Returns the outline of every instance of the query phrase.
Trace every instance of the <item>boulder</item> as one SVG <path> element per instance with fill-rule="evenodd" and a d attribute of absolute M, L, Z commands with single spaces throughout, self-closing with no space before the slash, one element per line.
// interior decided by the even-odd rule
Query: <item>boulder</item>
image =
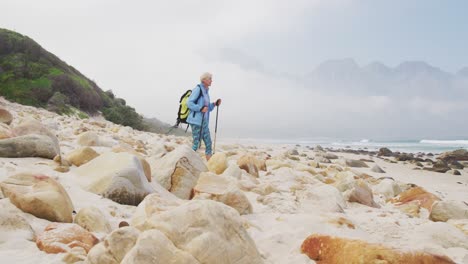
<path fill-rule="evenodd" d="M 85 229 L 91 232 L 104 233 L 108 233 L 112 231 L 110 224 L 106 217 L 98 208 L 93 206 L 80 209 L 75 217 L 74 222 Z"/>
<path fill-rule="evenodd" d="M 54 149 L 55 147 L 58 151 L 59 149 L 59 143 L 58 139 L 55 134 L 50 131 L 47 127 L 38 121 L 33 119 L 27 119 L 22 121 L 19 125 L 15 126 L 12 130 L 12 132 L 16 137 L 20 136 L 31 135 L 40 135 L 49 137 L 54 143 Z"/>
<path fill-rule="evenodd" d="M 396 197 L 390 201 L 399 205 L 409 203 L 415 201 L 422 207 L 428 210 L 430 212 L 435 201 L 440 201 L 440 198 L 439 198 L 435 195 L 426 191 L 426 190 L 421 187 L 413 187 L 403 192 L 397 197 Z"/>
<path fill-rule="evenodd" d="M 336 155 L 332 153 L 326 153 L 322 156 L 325 158 L 329 160 L 336 159 L 340 158 Z"/>
<path fill-rule="evenodd" d="M 395 196 L 400 194 L 402 191 L 399 185 L 393 180 L 387 178 L 383 178 L 378 184 L 373 187 L 373 191 L 374 193 L 383 195 L 386 199 L 394 198 Z"/>
<path fill-rule="evenodd" d="M 147 180 L 141 163 L 137 157 L 128 153 L 119 153 L 107 152 L 74 170 L 74 172 L 77 176 L 76 178 L 81 187 L 88 191 L 95 193 L 121 204 L 133 205 L 137 205 L 142 201 L 145 196 L 154 191 Z"/>
<path fill-rule="evenodd" d="M 65 189 L 55 180 L 49 177 L 41 175 L 23 173 L 11 176 L 4 181 L 0 183 L 0 187 L 5 197 L 8 197 L 13 204 L 24 212 L 29 213 L 39 218 L 55 222 L 62 222 L 71 223 L 72 219 L 73 205 Z"/>
<path fill-rule="evenodd" d="M 364 241 L 314 234 L 308 237 L 301 245 L 301 252 L 305 254 L 311 259 L 323 263 L 396 263 L 406 263 L 410 264 L 415 263 L 440 264 L 456 264 L 447 257 L 443 256 L 432 255 L 424 252 L 402 252 L 376 244 L 370 244 Z"/>
<path fill-rule="evenodd" d="M 22 212 L 12 205 L 6 200 L 3 200 L 0 204 L 0 244 L 10 241 L 22 239 L 24 240 L 35 241 L 35 232 L 27 221 L 22 215 Z"/>
<path fill-rule="evenodd" d="M 185 199 L 189 199 L 191 195 L 192 190 L 196 183 L 201 172 L 207 171 L 207 168 L 203 161 L 190 147 L 183 145 L 174 150 L 155 162 L 154 167 L 159 169 L 154 171 L 153 176 L 162 186 L 180 198 Z"/>
<path fill-rule="evenodd" d="M 463 202 L 455 201 L 439 201 L 434 203 L 429 218 L 434 221 L 440 221 L 445 222 L 451 219 L 468 219 L 468 204 Z"/>
<path fill-rule="evenodd" d="M 62 223 L 51 223 L 45 228 L 44 232 L 37 237 L 36 244 L 39 249 L 47 253 L 54 254 L 66 252 L 71 248 L 80 247 L 84 249 L 87 252 L 96 244 L 100 241 L 91 233 L 76 224 Z"/>
<path fill-rule="evenodd" d="M 437 159 L 441 160 L 445 162 L 456 161 L 468 161 L 468 150 L 464 149 L 458 149 L 458 150 L 442 153 Z"/>
<path fill-rule="evenodd" d="M 344 212 L 344 210 L 347 206 L 346 202 L 341 192 L 336 188 L 326 184 L 321 185 L 316 185 L 310 188 L 306 188 L 303 190 L 297 190 L 295 194 L 301 205 L 302 211 L 309 212 L 316 212 L 318 207 L 323 210 L 333 212 Z"/>
<path fill-rule="evenodd" d="M 248 199 L 245 195 L 237 186 L 237 182 L 231 178 L 225 176 L 212 174 L 213 173 L 202 173 L 199 178 L 197 184 L 194 188 L 194 199 L 208 199 L 220 202 L 225 204 L 237 210 L 241 214 L 252 214 L 252 206 Z"/>
<path fill-rule="evenodd" d="M 1 123 L 0 124 L 0 140 L 3 139 L 5 139 L 13 137 L 12 131 L 11 130 L 9 126 L 5 124 Z"/>
<path fill-rule="evenodd" d="M 400 161 L 409 161 L 414 159 L 414 155 L 410 153 L 409 154 L 407 153 L 400 153 L 395 155 L 395 160 Z"/>
<path fill-rule="evenodd" d="M 29 157 L 39 157 L 43 158 L 52 159 L 56 156 L 60 154 L 59 148 L 55 144 L 53 140 L 49 137 L 41 135 L 26 135 L 22 136 L 0 140 L 0 157 L 16 158 Z"/>
<path fill-rule="evenodd" d="M 451 161 L 450 160 L 449 167 L 456 170 L 463 170 L 465 166 L 459 162 L 455 160 Z"/>
<path fill-rule="evenodd" d="M 74 165 L 78 167 L 90 161 L 99 156 L 99 154 L 93 149 L 89 147 L 82 147 L 80 148 L 75 150 L 66 155 L 66 159 Z"/>
<path fill-rule="evenodd" d="M 454 175 L 459 176 L 461 175 L 461 172 L 457 170 L 451 170 L 450 173 Z"/>
<path fill-rule="evenodd" d="M 380 208 L 380 206 L 374 201 L 372 191 L 364 181 L 360 180 L 356 181 L 354 187 L 350 190 L 348 190 L 345 194 L 345 196 L 349 202 L 356 202 L 367 206 L 376 208 Z"/>
<path fill-rule="evenodd" d="M 346 166 L 352 167 L 363 168 L 368 168 L 368 165 L 363 161 L 350 159 L 346 159 L 345 162 Z"/>
<path fill-rule="evenodd" d="M 242 171 L 237 164 L 230 164 L 227 169 L 224 171 L 222 175 L 225 176 L 234 178 L 238 180 L 240 180 L 242 175 Z"/>
<path fill-rule="evenodd" d="M 13 117 L 11 113 L 7 110 L 3 108 L 0 108 L 0 123 L 4 123 L 5 124 L 10 125 L 13 120 Z"/>
<path fill-rule="evenodd" d="M 164 264 L 168 263 L 175 264 L 199 264 L 200 262 L 195 259 L 191 254 L 176 247 L 171 240 L 168 239 L 161 231 L 152 229 L 154 230 L 148 230 L 141 233 L 135 245 L 126 255 L 120 264 L 145 264 L 149 263 L 160 264 Z"/>
<path fill-rule="evenodd" d="M 441 173 L 444 173 L 452 169 L 449 167 L 448 167 L 447 163 L 442 160 L 438 160 L 438 161 L 434 163 L 432 168 L 429 170 Z"/>
<path fill-rule="evenodd" d="M 383 156 L 388 157 L 393 156 L 393 152 L 389 149 L 384 147 L 385 148 L 380 148 L 377 155 L 379 156 Z"/>
<path fill-rule="evenodd" d="M 139 152 L 135 151 L 130 147 L 126 148 L 121 146 L 117 146 L 112 149 L 113 152 L 117 153 L 126 152 L 134 155 L 137 156 L 140 161 L 145 173 L 146 179 L 147 177 L 148 182 L 151 182 L 152 180 L 152 176 L 151 167 L 149 163 Z"/>
<path fill-rule="evenodd" d="M 221 203 L 208 200 L 192 200 L 175 207 L 169 207 L 164 211 L 156 211 L 142 224 L 137 226 L 138 229 L 143 230 L 155 229 L 161 231 L 175 246 L 191 255 L 201 263 L 212 264 L 222 263 L 229 264 L 250 264 L 263 263 L 262 259 L 252 239 L 244 228 L 242 219 L 236 210 Z"/>
<path fill-rule="evenodd" d="M 249 154 L 246 154 L 238 159 L 237 164 L 241 169 L 254 176 L 257 177 L 259 176 L 259 168 L 257 167 L 258 161 L 255 157 Z"/>
<path fill-rule="evenodd" d="M 84 146 L 98 146 L 100 145 L 100 141 L 99 137 L 95 132 L 91 131 L 87 131 L 85 132 L 80 134 L 78 137 L 77 141 L 79 145 Z"/>
<path fill-rule="evenodd" d="M 225 153 L 219 152 L 213 155 L 208 162 L 207 166 L 209 171 L 210 171 L 216 174 L 221 174 L 226 170 L 228 166 L 227 157 Z"/>
<path fill-rule="evenodd" d="M 371 171 L 377 173 L 385 173 L 385 171 L 380 167 L 376 164 L 372 167 Z"/>
<path fill-rule="evenodd" d="M 118 264 L 122 261 L 125 256 L 134 246 L 138 238 L 140 232 L 137 228 L 127 226 L 115 230 L 110 234 L 100 243 L 93 247 L 89 252 L 87 256 L 86 263 L 93 264 Z"/>

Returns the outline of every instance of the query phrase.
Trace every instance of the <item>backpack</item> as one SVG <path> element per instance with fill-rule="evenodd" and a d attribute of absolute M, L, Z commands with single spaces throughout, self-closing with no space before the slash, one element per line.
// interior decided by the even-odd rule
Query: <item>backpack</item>
<path fill-rule="evenodd" d="M 189 98 L 192 93 L 192 90 L 187 90 L 181 97 L 179 101 L 179 107 L 176 124 L 175 123 L 174 127 L 178 127 L 180 123 L 187 124 L 187 127 L 186 132 L 188 128 L 188 126 L 187 119 L 190 112 L 190 110 L 187 105 L 187 102 Z M 198 97 L 196 100 L 197 103 L 199 100 L 203 95 L 202 90 L 201 92 L 201 88 L 199 85 L 196 87 L 200 87 L 200 92 Z"/>

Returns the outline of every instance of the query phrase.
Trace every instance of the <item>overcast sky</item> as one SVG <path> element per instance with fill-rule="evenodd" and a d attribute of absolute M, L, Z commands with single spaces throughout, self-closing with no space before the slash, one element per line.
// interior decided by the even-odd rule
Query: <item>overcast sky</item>
<path fill-rule="evenodd" d="M 414 95 L 405 102 L 384 94 L 355 95 L 343 88 L 343 93 L 328 94 L 326 90 L 310 87 L 300 79 L 311 72 L 322 62 L 331 59 L 354 58 L 361 67 L 377 60 L 393 68 L 405 61 L 421 60 L 452 74 L 468 65 L 468 28 L 468 1 L 394 0 L 390 1 L 352 0 L 229 1 L 225 0 L 145 1 L 93 0 L 68 1 L 59 0 L 1 0 L 0 26 L 27 35 L 93 80 L 104 90 L 110 89 L 145 116 L 171 123 L 175 121 L 179 97 L 186 90 L 195 87 L 202 72 L 209 71 L 215 75 L 210 93 L 213 100 L 219 97 L 223 99 L 219 119 L 219 137 L 299 137 L 392 138 L 468 138 L 468 97 L 460 97 L 457 101 Z"/>

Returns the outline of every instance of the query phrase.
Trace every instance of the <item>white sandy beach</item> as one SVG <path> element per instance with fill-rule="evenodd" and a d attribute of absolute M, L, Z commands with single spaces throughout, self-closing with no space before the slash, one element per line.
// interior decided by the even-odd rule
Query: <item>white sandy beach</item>
<path fill-rule="evenodd" d="M 224 143 L 220 141 L 217 146 L 217 153 L 225 153 L 229 167 L 239 177 L 223 174 L 236 191 L 236 200 L 243 194 L 248 200 L 239 203 L 252 205 L 240 217 L 243 226 L 253 241 L 263 263 L 281 264 L 285 263 L 304 264 L 316 262 L 301 252 L 301 245 L 309 235 L 318 234 L 361 240 L 374 244 L 380 244 L 402 252 L 415 251 L 447 256 L 456 263 L 468 263 L 468 215 L 445 221 L 433 221 L 429 219 L 430 212 L 414 203 L 419 213 L 415 215 L 404 211 L 397 203 L 389 201 L 415 184 L 444 201 L 465 205 L 464 211 L 468 212 L 468 166 L 459 170 L 461 175 L 413 169 L 417 166 L 408 162 L 392 163 L 374 156 L 332 152 L 339 157 L 327 163 L 315 162 L 313 158 L 327 153 L 303 146 L 252 144 L 245 145 Z M 62 157 L 81 146 L 78 141 L 82 133 L 91 131 L 98 135 L 99 143 L 91 147 L 101 155 L 111 152 L 120 146 L 130 152 L 135 152 L 146 160 L 151 168 L 152 182 L 143 184 L 150 186 L 156 194 L 162 188 L 159 181 L 161 171 L 167 169 L 169 165 L 161 161 L 182 146 L 190 146 L 191 139 L 143 132 L 119 126 L 101 119 L 95 120 L 62 116 L 43 110 L 11 103 L 1 98 L 0 107 L 7 109 L 15 118 L 9 127 L 13 128 L 26 119 L 36 119 L 58 137 Z M 120 204 L 84 188 L 78 167 L 74 165 L 68 166 L 69 171 L 61 172 L 54 170 L 60 165 L 51 159 L 37 158 L 0 158 L 0 182 L 22 172 L 49 176 L 62 185 L 70 197 L 75 211 L 94 206 L 100 210 L 113 231 L 118 229 L 119 222 L 125 221 L 136 226 L 134 219 L 138 211 L 136 206 Z M 9 229 L 0 226 L 0 263 L 32 263 L 36 264 L 61 263 L 71 253 L 48 254 L 38 248 L 25 228 Z M 0 193 L 0 210 L 4 217 L 21 215 L 31 227 L 35 236 L 39 236 L 51 222 L 21 211 L 6 197 Z M 258 177 L 239 169 L 237 162 L 247 153 L 266 163 L 266 171 L 260 170 Z M 367 185 L 372 191 L 374 207 L 348 199 L 359 181 Z M 187 202 L 166 192 L 157 199 L 166 207 L 181 206 Z M 366 159 L 374 162 L 366 162 L 369 168 L 349 167 L 343 162 L 347 159 L 352 160 Z M 177 240 L 171 240 L 178 249 L 200 260 L 188 246 L 179 245 Z M 214 195 L 196 193 L 195 200 L 216 199 Z M 111 232 L 91 232 L 101 241 Z M 77 259 L 67 262 L 86 263 L 86 255 L 79 255 Z M 371 169 L 376 163 L 386 173 L 375 173 Z M 229 262 L 220 258 L 219 263 L 249 263 L 249 261 Z M 217 191 L 223 185 L 211 183 Z M 224 166 L 222 161 L 214 167 Z M 238 250 L 234 244 L 232 251 Z M 230 204 L 228 199 L 223 202 Z"/>

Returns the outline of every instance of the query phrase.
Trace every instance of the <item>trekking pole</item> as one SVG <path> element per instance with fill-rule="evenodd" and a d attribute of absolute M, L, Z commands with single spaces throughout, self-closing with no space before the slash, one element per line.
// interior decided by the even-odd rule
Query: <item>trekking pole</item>
<path fill-rule="evenodd" d="M 202 112 L 202 121 L 200 131 L 199 143 L 197 149 L 197 150 L 200 149 L 202 140 L 202 134 L 204 122 L 205 113 Z"/>
<path fill-rule="evenodd" d="M 215 129 L 215 135 L 214 140 L 213 153 L 214 155 L 216 148 L 216 140 L 217 132 L 218 118 L 219 106 L 217 106 L 216 116 Z"/>

